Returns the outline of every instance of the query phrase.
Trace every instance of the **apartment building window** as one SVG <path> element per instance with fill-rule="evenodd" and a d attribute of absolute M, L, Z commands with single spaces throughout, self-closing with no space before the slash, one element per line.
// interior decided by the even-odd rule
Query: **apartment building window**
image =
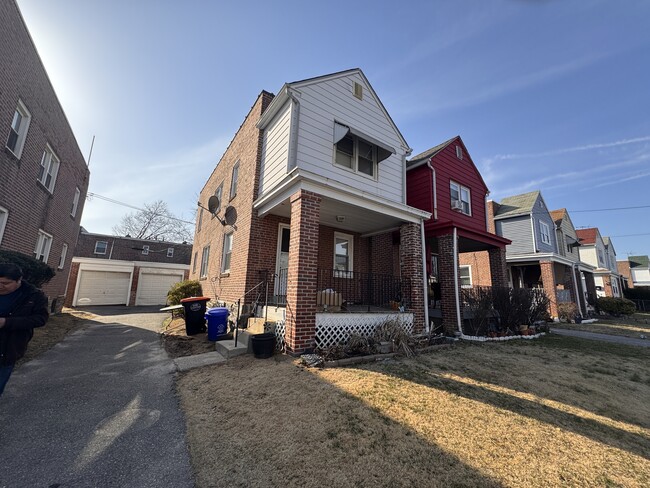
<path fill-rule="evenodd" d="M 35 257 L 38 260 L 46 263 L 49 257 L 53 236 L 41 230 L 39 230 L 38 237 L 34 251 Z"/>
<path fill-rule="evenodd" d="M 450 182 L 451 208 L 466 215 L 471 215 L 471 196 L 470 189 L 459 184 L 451 180 Z"/>
<path fill-rule="evenodd" d="M 238 161 L 233 168 L 232 173 L 231 185 L 230 192 L 230 199 L 232 199 L 236 196 L 237 192 L 238 180 L 238 175 L 240 163 Z"/>
<path fill-rule="evenodd" d="M 459 271 L 460 283 L 462 288 L 471 288 L 472 286 L 471 266 L 467 265 L 468 266 L 460 266 Z"/>
<path fill-rule="evenodd" d="M 62 249 L 58 266 L 58 269 L 63 269 L 65 265 L 65 261 L 67 256 L 68 246 L 68 245 L 64 243 Z"/>
<path fill-rule="evenodd" d="M 546 244 L 549 245 L 551 244 L 550 229 L 547 223 L 541 221 L 539 222 L 540 226 L 540 231 L 541 241 Z"/>
<path fill-rule="evenodd" d="M 149 245 L 143 245 L 142 252 L 143 255 L 148 255 L 150 250 L 150 249 Z"/>
<path fill-rule="evenodd" d="M 1 244 L 8 217 L 8 211 L 5 207 L 0 207 L 0 242 Z"/>
<path fill-rule="evenodd" d="M 213 219 L 220 210 L 221 208 L 222 197 L 223 191 L 223 181 L 219 186 L 215 192 L 215 195 L 218 199 L 218 205 L 213 214 Z"/>
<path fill-rule="evenodd" d="M 223 251 L 222 260 L 222 272 L 226 273 L 230 272 L 233 241 L 233 233 L 229 233 L 224 235 Z"/>
<path fill-rule="evenodd" d="M 336 277 L 351 277 L 351 273 L 353 270 L 353 245 L 354 241 L 352 235 L 335 232 L 334 237 L 334 268 Z"/>
<path fill-rule="evenodd" d="M 108 245 L 107 241 L 96 241 L 94 252 L 94 254 L 102 254 L 102 255 L 106 254 Z"/>
<path fill-rule="evenodd" d="M 21 100 L 18 100 L 18 104 L 13 117 L 6 146 L 17 158 L 21 157 L 22 152 L 26 138 L 27 133 L 31 119 L 31 115 Z"/>
<path fill-rule="evenodd" d="M 195 252 L 194 255 L 194 257 L 192 265 L 192 272 L 193 274 L 196 273 L 196 269 L 198 257 L 198 252 Z"/>
<path fill-rule="evenodd" d="M 38 181 L 51 193 L 53 192 L 60 163 L 58 159 L 49 145 L 47 144 L 41 160 L 41 165 L 39 171 Z"/>
<path fill-rule="evenodd" d="M 200 271 L 200 278 L 204 279 L 207 278 L 208 270 L 209 257 L 210 251 L 210 247 L 209 245 L 204 247 L 202 251 L 202 255 Z"/>
<path fill-rule="evenodd" d="M 77 186 L 77 188 L 75 188 L 75 193 L 72 204 L 71 215 L 72 217 L 76 217 L 77 209 L 80 196 L 80 190 Z"/>
<path fill-rule="evenodd" d="M 167 250 L 167 257 L 170 258 L 174 256 L 174 249 L 173 247 L 169 247 Z"/>

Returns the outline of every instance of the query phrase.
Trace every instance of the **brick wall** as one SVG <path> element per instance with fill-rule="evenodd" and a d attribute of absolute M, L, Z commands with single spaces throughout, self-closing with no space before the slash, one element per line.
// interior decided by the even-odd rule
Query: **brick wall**
<path fill-rule="evenodd" d="M 411 310 L 414 315 L 414 332 L 418 333 L 423 331 L 425 326 L 424 319 L 424 289 L 422 263 L 422 242 L 420 224 L 409 223 L 401 226 L 400 231 L 400 250 L 402 266 L 401 273 L 402 280 L 410 280 L 411 286 Z"/>
<path fill-rule="evenodd" d="M 471 271 L 472 285 L 475 286 L 492 286 L 492 277 L 490 265 L 490 257 L 487 251 L 478 252 L 464 253 L 459 254 L 459 265 L 464 266 L 470 266 Z"/>
<path fill-rule="evenodd" d="M 549 261 L 540 261 L 541 278 L 544 290 L 550 301 L 549 310 L 551 317 L 556 318 L 558 317 L 557 300 L 555 284 L 555 276 L 553 263 Z"/>
<path fill-rule="evenodd" d="M 175 264 L 190 264 L 192 244 L 187 244 L 146 240 L 80 232 L 75 253 L 75 257 L 86 257 L 99 259 L 166 263 Z M 96 254 L 95 249 L 97 241 L 102 241 L 107 243 L 105 254 Z M 149 246 L 149 253 L 144 255 L 142 251 L 144 245 Z M 173 256 L 167 257 L 168 248 L 173 248 Z"/>
<path fill-rule="evenodd" d="M 9 0 L 0 2 L 0 135 L 0 206 L 8 210 L 8 218 L 0 249 L 13 250 L 33 256 L 40 228 L 53 237 L 48 263 L 56 272 L 56 276 L 42 289 L 52 298 L 64 295 L 75 247 L 89 181 L 89 171 L 61 106 L 52 87 L 15 2 Z M 22 153 L 19 159 L 6 147 L 12 120 L 20 98 L 30 113 L 31 119 Z M 47 143 L 61 162 L 52 194 L 37 180 L 42 157 Z M 70 216 L 76 187 L 80 193 L 76 216 Z M 68 247 L 63 269 L 57 269 L 64 244 Z"/>
<path fill-rule="evenodd" d="M 454 243 L 452 234 L 442 236 L 438 237 L 439 271 L 440 277 L 441 297 L 442 323 L 445 333 L 450 336 L 454 336 L 454 332 L 458 330 L 457 319 L 455 294 L 454 273 Z"/>
<path fill-rule="evenodd" d="M 634 288 L 634 285 L 631 273 L 630 261 L 628 260 L 626 261 L 617 261 L 617 268 L 618 272 L 621 276 L 627 280 L 627 288 Z"/>
<path fill-rule="evenodd" d="M 490 285 L 496 287 L 507 287 L 509 283 L 508 280 L 507 272 L 506 253 L 505 248 L 493 248 L 488 250 L 490 274 L 491 280 Z"/>

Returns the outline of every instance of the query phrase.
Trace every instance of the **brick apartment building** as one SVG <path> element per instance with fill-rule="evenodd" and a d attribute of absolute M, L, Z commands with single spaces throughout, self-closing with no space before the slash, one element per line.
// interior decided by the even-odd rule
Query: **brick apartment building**
<path fill-rule="evenodd" d="M 82 227 L 78 238 L 76 251 L 72 261 L 65 304 L 69 306 L 98 305 L 165 305 L 168 289 L 174 284 L 188 278 L 192 244 L 138 239 L 100 234 L 89 233 Z"/>
<path fill-rule="evenodd" d="M 89 182 L 89 170 L 15 1 L 7 0 L 0 2 L 0 145 L 0 249 L 23 252 L 45 262 L 56 271 L 56 275 L 43 289 L 52 301 L 56 298 L 56 308 L 61 307 L 79 230 L 82 212 Z"/>

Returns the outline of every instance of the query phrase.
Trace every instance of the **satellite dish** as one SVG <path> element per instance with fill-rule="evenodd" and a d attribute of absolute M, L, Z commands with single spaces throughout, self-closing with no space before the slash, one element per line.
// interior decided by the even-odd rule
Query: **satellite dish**
<path fill-rule="evenodd" d="M 213 195 L 209 197 L 208 204 L 208 209 L 211 214 L 215 215 L 216 211 L 220 208 L 220 200 L 218 196 L 214 195 Z"/>
<path fill-rule="evenodd" d="M 235 223 L 237 219 L 237 213 L 236 209 L 232 206 L 228 206 L 225 211 L 224 217 L 224 221 L 226 225 L 228 225 L 233 226 Z"/>

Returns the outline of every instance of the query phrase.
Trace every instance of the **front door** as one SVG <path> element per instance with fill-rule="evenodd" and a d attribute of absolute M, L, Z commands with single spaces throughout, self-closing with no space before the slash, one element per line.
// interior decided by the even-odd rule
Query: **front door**
<path fill-rule="evenodd" d="M 287 280 L 289 261 L 290 227 L 285 224 L 280 224 L 278 238 L 278 246 L 276 264 L 275 291 L 275 295 L 279 297 L 286 297 L 287 289 Z"/>

